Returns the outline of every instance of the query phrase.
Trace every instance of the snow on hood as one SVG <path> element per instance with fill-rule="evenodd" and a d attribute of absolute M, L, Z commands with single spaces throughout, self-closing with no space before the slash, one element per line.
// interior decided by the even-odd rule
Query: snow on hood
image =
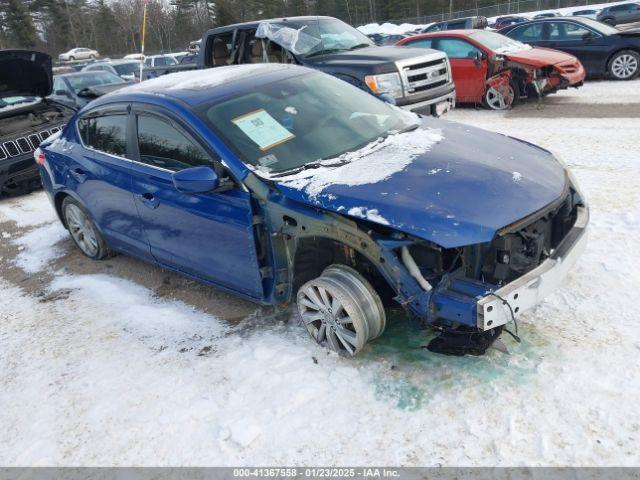
<path fill-rule="evenodd" d="M 493 50 L 498 54 L 506 55 L 520 52 L 530 50 L 533 48 L 531 45 L 525 44 L 515 40 L 511 40 L 502 47 Z"/>
<path fill-rule="evenodd" d="M 433 145 L 443 139 L 441 132 L 435 129 L 426 128 L 413 131 L 390 135 L 383 139 L 381 138 L 356 151 L 347 153 L 339 157 L 324 161 L 321 167 L 303 171 L 297 174 L 285 177 L 280 183 L 290 188 L 303 190 L 312 198 L 316 198 L 327 187 L 333 185 L 340 185 L 353 186 L 377 183 L 384 180 L 401 171 L 409 165 L 415 157 L 431 149 Z M 330 166 L 336 164 L 341 166 Z"/>
<path fill-rule="evenodd" d="M 422 129 L 389 137 L 348 155 L 349 163 L 332 167 L 325 163 L 318 169 L 309 169 L 290 177 L 274 178 L 282 194 L 292 200 L 344 215 L 388 226 L 448 248 L 492 241 L 496 231 L 543 208 L 561 196 L 566 184 L 566 175 L 560 163 L 547 151 L 514 139 L 456 123 L 433 119 L 423 119 Z"/>

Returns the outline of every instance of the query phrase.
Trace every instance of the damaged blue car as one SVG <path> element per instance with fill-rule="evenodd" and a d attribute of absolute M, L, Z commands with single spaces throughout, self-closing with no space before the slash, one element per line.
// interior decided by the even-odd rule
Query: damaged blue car
<path fill-rule="evenodd" d="M 439 331 L 428 347 L 433 351 L 458 355 L 483 353 L 509 324 L 560 286 L 585 244 L 589 210 L 575 181 L 558 157 L 539 147 L 511 138 L 462 125 L 406 112 L 327 74 L 291 65 L 259 64 L 235 66 L 170 75 L 131 86 L 97 99 L 78 113 L 58 135 L 45 141 L 36 153 L 45 190 L 64 225 L 83 254 L 99 261 L 114 251 L 136 256 L 263 304 L 282 305 L 296 303 L 301 322 L 315 341 L 345 356 L 353 356 L 385 331 L 387 307 L 397 304 Z"/>

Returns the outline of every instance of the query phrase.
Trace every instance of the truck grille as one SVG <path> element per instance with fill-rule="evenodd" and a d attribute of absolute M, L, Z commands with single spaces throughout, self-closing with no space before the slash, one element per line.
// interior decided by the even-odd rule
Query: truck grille
<path fill-rule="evenodd" d="M 412 59 L 409 61 L 401 61 L 397 63 L 402 78 L 405 96 L 411 96 L 429 90 L 437 88 L 448 83 L 450 77 L 449 72 L 448 63 L 446 57 L 434 58 L 432 56 L 420 59 Z"/>
<path fill-rule="evenodd" d="M 61 130 L 64 125 L 60 125 L 47 130 L 42 131 L 36 134 L 31 134 L 27 136 L 22 136 L 15 139 L 3 142 L 0 145 L 0 160 L 14 157 L 32 152 L 37 149 L 41 142 L 43 141 L 51 135 Z"/>

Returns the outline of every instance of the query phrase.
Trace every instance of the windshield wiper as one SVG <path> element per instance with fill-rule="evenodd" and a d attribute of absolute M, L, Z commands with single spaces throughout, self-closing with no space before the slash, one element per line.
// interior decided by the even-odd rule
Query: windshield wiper
<path fill-rule="evenodd" d="M 350 51 L 362 48 L 370 47 L 371 45 L 366 43 L 362 43 L 353 46 L 348 49 Z"/>
<path fill-rule="evenodd" d="M 308 58 L 315 56 L 333 53 L 344 51 L 344 49 L 323 49 L 309 54 L 305 56 Z"/>

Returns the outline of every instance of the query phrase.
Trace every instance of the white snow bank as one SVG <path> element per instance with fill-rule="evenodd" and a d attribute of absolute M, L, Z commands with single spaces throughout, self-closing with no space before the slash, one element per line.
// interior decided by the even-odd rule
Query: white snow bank
<path fill-rule="evenodd" d="M 56 213 L 47 196 L 43 191 L 32 193 L 28 195 L 9 199 L 5 199 L 0 202 L 0 222 L 13 221 L 20 227 L 24 227 L 40 225 L 51 222 L 57 219 Z"/>
<path fill-rule="evenodd" d="M 19 253 L 16 259 L 16 265 L 28 273 L 34 273 L 46 269 L 51 262 L 63 253 L 61 248 L 55 244 L 69 237 L 68 232 L 59 221 L 55 222 L 41 226 L 14 240 L 15 244 L 19 245 Z"/>
<path fill-rule="evenodd" d="M 305 190 L 312 199 L 317 197 L 325 188 L 331 185 L 344 185 L 353 186 L 376 183 L 386 179 L 406 168 L 413 160 L 417 156 L 430 150 L 435 144 L 443 139 L 441 131 L 433 129 L 421 129 L 403 133 L 390 135 L 384 139 L 380 139 L 359 150 L 347 153 L 337 158 L 323 161 L 321 167 L 307 170 L 289 176 L 284 180 L 277 179 L 283 185 L 290 188 Z M 331 166 L 345 161 L 345 165 Z M 267 175 L 262 172 L 257 172 L 261 175 Z"/>
<path fill-rule="evenodd" d="M 400 25 L 393 24 L 388 22 L 381 25 L 377 23 L 373 23 L 357 27 L 359 31 L 366 35 L 376 34 L 391 35 L 403 34 L 420 28 L 425 28 L 431 24 L 417 25 L 408 23 L 404 23 Z"/>
<path fill-rule="evenodd" d="M 203 348 L 211 346 L 212 340 L 219 337 L 228 331 L 227 327 L 216 319 L 178 301 L 167 301 L 154 298 L 147 289 L 128 281 L 106 275 L 64 276 L 57 277 L 51 284 L 51 290 L 77 290 L 79 298 L 92 300 L 95 321 L 103 325 L 108 325 L 136 338 L 153 350 L 161 351 L 165 348 L 195 350 L 200 353 Z"/>

